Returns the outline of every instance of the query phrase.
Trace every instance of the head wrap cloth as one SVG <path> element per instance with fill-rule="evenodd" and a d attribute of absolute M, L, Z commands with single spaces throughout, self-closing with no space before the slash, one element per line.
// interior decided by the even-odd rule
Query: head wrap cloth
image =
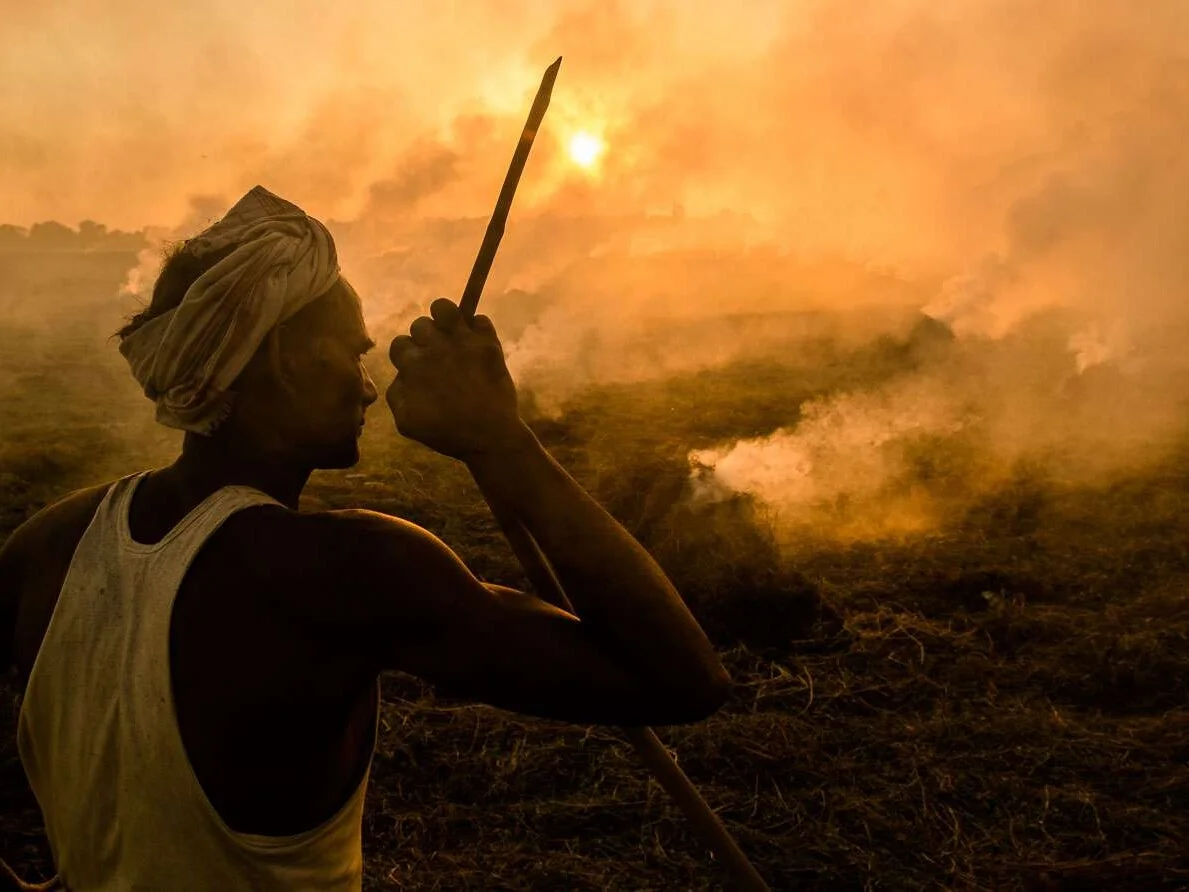
<path fill-rule="evenodd" d="M 231 410 L 230 387 L 273 328 L 328 291 L 340 275 L 334 241 L 324 225 L 259 185 L 247 193 L 223 218 L 185 244 L 182 250 L 198 260 L 234 245 L 238 246 L 190 285 L 179 305 L 149 320 L 122 340 L 120 349 L 147 396 L 156 402 L 156 419 L 166 426 L 209 435 Z"/>

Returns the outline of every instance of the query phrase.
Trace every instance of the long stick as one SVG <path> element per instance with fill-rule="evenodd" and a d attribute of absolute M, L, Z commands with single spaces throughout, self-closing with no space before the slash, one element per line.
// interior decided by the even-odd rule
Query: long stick
<path fill-rule="evenodd" d="M 769 888 L 725 827 L 651 729 L 647 727 L 625 727 L 623 732 L 636 749 L 646 766 L 683 811 L 699 835 L 715 854 L 725 862 L 740 889 L 750 892 L 770 892 Z M 561 62 L 560 56 L 546 71 L 532 106 L 460 303 L 465 318 L 472 319 L 502 236 L 514 194 L 538 128 L 543 118 Z M 552 604 L 572 611 L 572 606 L 561 585 L 532 535 L 517 518 L 509 515 L 495 504 L 489 503 L 499 525 L 539 596 Z"/>
<path fill-rule="evenodd" d="M 467 319 L 473 317 L 490 269 L 504 232 L 506 222 L 514 195 L 538 129 L 548 106 L 553 86 L 562 61 L 561 56 L 546 69 L 515 151 L 496 203 L 495 209 L 488 225 L 478 254 L 460 300 L 461 311 Z"/>

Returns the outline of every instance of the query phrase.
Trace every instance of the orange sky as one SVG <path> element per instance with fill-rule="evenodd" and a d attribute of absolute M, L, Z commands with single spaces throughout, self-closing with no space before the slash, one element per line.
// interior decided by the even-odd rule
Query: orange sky
<path fill-rule="evenodd" d="M 462 147 L 477 175 L 491 162 L 504 165 L 511 147 L 457 121 L 460 116 L 522 117 L 543 68 L 559 53 L 568 58 L 548 121 L 553 134 L 560 128 L 625 126 L 641 102 L 663 100 L 666 91 L 699 66 L 738 62 L 765 50 L 784 14 L 780 4 L 759 0 L 747 16 L 727 15 L 717 3 L 691 13 L 689 5 L 525 2 L 356 2 L 334 9 L 326 3 L 219 0 L 200 6 L 141 2 L 60 2 L 41 7 L 5 0 L 0 5 L 0 71 L 7 86 L 0 99 L 0 162 L 6 187 L 0 199 L 0 220 L 26 224 L 51 217 L 71 221 L 84 215 L 125 227 L 176 222 L 192 193 L 237 193 L 259 179 L 309 204 L 321 215 L 350 215 L 361 206 L 367 184 L 390 174 L 404 151 L 425 140 L 446 140 Z"/>
<path fill-rule="evenodd" d="M 1168 237 L 1189 220 L 1189 4 L 1173 2 L 1034 0 L 754 0 L 733 4 L 695 0 L 630 0 L 350 3 L 215 0 L 201 5 L 125 0 L 40 4 L 0 0 L 0 222 L 95 219 L 110 226 L 178 225 L 193 206 L 224 207 L 259 181 L 325 219 L 358 220 L 381 242 L 399 220 L 488 215 L 540 73 L 557 54 L 565 57 L 554 99 L 518 195 L 512 225 L 526 228 L 533 214 L 612 216 L 683 209 L 693 217 L 725 209 L 751 217 L 770 242 L 809 255 L 836 254 L 914 275 L 940 271 L 993 279 L 1004 315 L 978 323 L 993 328 L 1044 293 L 1075 292 L 1090 305 L 1119 301 L 1119 283 L 1142 277 L 1152 292 L 1176 292 L 1186 277 L 1173 276 L 1182 252 Z M 608 147 L 593 174 L 568 160 L 563 145 L 578 128 L 600 135 Z M 951 289 L 943 299 L 960 308 L 978 299 Z M 1107 246 L 1130 257 L 1111 266 Z"/>
<path fill-rule="evenodd" d="M 973 343 L 969 369 L 931 368 L 878 392 L 842 394 L 794 436 L 747 447 L 732 460 L 742 488 L 763 489 L 757 469 L 784 470 L 807 455 L 850 457 L 905 425 L 948 436 L 976 404 L 1003 460 L 1076 442 L 1098 456 L 1104 430 L 1124 452 L 1181 424 L 1188 386 L 1189 286 L 1189 4 L 1180 0 L 664 0 L 356 0 L 350 3 L 219 0 L 190 4 L 143 0 L 0 0 L 0 223 L 95 220 L 125 230 L 159 225 L 172 237 L 190 236 L 258 182 L 334 223 L 344 270 L 363 294 L 370 325 L 390 336 L 437 296 L 461 289 L 541 73 L 558 54 L 565 59 L 484 298 L 493 316 L 512 325 L 516 300 L 544 309 L 507 349 L 517 375 L 551 374 L 560 394 L 589 380 L 634 380 L 795 349 L 804 310 L 826 307 L 857 340 L 914 323 L 921 309 Z M 1087 402 L 1086 415 L 1063 427 L 1062 387 L 1095 364 L 1130 381 Z M 590 171 L 574 164 L 564 148 L 579 129 L 602 139 L 606 148 Z M 130 281 L 150 282 L 160 256 L 148 250 Z M 831 464 L 839 481 L 866 480 L 846 460 Z M 1056 334 L 1040 311 L 1065 310 Z M 112 304 L 109 332 L 132 302 Z M 815 487 L 832 480 L 819 460 Z"/>

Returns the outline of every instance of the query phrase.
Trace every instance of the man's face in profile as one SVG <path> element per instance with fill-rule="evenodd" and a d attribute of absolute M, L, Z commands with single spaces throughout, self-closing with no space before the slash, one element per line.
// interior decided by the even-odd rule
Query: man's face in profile
<path fill-rule="evenodd" d="M 296 429 L 292 433 L 314 467 L 332 469 L 349 468 L 359 461 L 358 441 L 362 431 L 366 409 L 377 399 L 377 390 L 362 361 L 363 357 L 374 345 L 367 332 L 359 297 L 345 280 L 340 280 L 329 293 L 307 309 L 310 319 L 298 321 L 304 330 L 298 337 L 307 342 L 300 351 L 300 358 L 293 362 L 289 389 Z"/>

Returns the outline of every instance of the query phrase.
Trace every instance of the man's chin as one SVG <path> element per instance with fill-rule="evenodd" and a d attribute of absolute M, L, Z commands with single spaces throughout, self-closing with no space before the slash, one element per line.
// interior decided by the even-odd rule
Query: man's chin
<path fill-rule="evenodd" d="M 358 442 L 354 441 L 349 444 L 345 444 L 333 452 L 329 453 L 318 463 L 318 468 L 326 470 L 344 470 L 355 466 L 360 460 L 360 452 Z"/>

